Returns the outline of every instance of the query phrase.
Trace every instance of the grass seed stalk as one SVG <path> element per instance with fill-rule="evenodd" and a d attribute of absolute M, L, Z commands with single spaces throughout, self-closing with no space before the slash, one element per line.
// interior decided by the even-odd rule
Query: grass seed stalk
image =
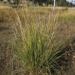
<path fill-rule="evenodd" d="M 65 46 L 66 45 L 59 46 L 58 39 L 60 39 L 55 37 L 57 36 L 54 36 L 57 23 L 58 19 L 57 15 L 55 16 L 51 15 L 50 17 L 50 13 L 48 18 L 47 16 L 47 20 L 45 19 L 46 15 L 43 15 L 43 17 L 41 16 L 39 20 L 37 19 L 35 23 L 35 18 L 33 18 L 31 13 L 28 12 L 22 15 L 27 15 L 25 16 L 24 17 L 25 22 L 23 25 L 18 14 L 16 10 L 14 10 L 17 16 L 17 18 L 18 28 L 15 24 L 16 34 L 15 32 L 16 38 L 14 42 L 13 47 L 13 48 L 17 53 L 17 54 L 20 58 L 20 60 L 18 61 L 23 62 L 23 67 L 26 69 L 24 70 L 28 73 L 26 74 L 38 75 L 42 74 L 41 75 L 47 74 L 48 75 L 48 72 L 51 75 L 55 73 L 61 74 L 61 71 L 54 65 L 57 65 L 53 63 L 57 62 L 58 59 L 62 57 L 62 53 L 60 56 L 59 54 L 63 49 Z M 61 70 L 61 66 L 59 66 L 60 68 Z M 35 13 L 34 16 L 36 13 L 35 11 Z M 26 17 L 28 18 L 25 18 Z"/>

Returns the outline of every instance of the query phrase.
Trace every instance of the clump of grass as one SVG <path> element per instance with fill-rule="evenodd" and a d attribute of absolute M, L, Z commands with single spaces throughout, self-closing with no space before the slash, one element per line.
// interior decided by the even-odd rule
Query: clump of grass
<path fill-rule="evenodd" d="M 75 13 L 74 15 L 75 11 L 71 11 L 69 10 L 67 11 L 66 12 L 61 15 L 63 16 L 61 16 L 63 20 L 70 21 L 74 21 L 75 19 Z"/>
<path fill-rule="evenodd" d="M 47 16 L 41 17 L 43 18 L 39 17 L 41 18 L 41 22 L 39 18 L 36 23 L 35 20 L 31 15 L 29 16 L 28 12 L 27 14 L 26 12 L 26 17 L 27 15 L 30 17 L 23 18 L 25 19 L 25 23 L 23 26 L 19 17 L 19 16 L 16 11 L 14 12 L 17 14 L 18 24 L 20 25 L 16 26 L 15 24 L 16 32 L 16 37 L 14 39 L 15 41 L 13 43 L 13 48 L 17 53 L 20 58 L 18 61 L 21 63 L 22 63 L 22 65 L 24 68 L 26 72 L 25 74 L 32 75 L 49 75 L 47 74 L 52 75 L 59 74 L 61 75 L 61 71 L 63 70 L 63 67 L 59 65 L 60 64 L 56 61 L 59 59 L 63 56 L 64 52 L 63 54 L 62 51 L 67 44 L 65 44 L 59 45 L 59 40 L 58 36 L 56 39 L 56 36 L 54 36 L 56 28 L 57 21 L 58 19 L 57 15 L 55 16 L 52 17 L 54 18 L 50 18 L 50 14 L 49 17 L 47 19 L 48 21 L 45 20 L 45 17 Z M 31 19 L 32 17 L 32 21 Z"/>
<path fill-rule="evenodd" d="M 15 14 L 11 8 L 9 8 L 11 9 L 7 8 L 3 9 L 5 8 L 1 9 L 0 7 L 0 22 L 7 22 L 12 20 L 13 18 L 14 22 L 16 20 L 15 15 Z"/>

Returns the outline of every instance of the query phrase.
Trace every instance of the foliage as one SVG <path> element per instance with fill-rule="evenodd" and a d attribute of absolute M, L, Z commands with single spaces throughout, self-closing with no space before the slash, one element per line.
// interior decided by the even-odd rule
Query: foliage
<path fill-rule="evenodd" d="M 37 1 L 39 5 L 42 5 L 42 3 L 45 3 L 46 5 L 51 4 L 53 5 L 54 4 L 54 0 L 26 0 L 27 6 L 29 3 L 27 2 L 32 1 L 33 1 L 36 6 Z M 56 0 L 57 7 L 58 6 L 75 6 L 71 4 L 73 3 L 70 3 L 65 0 Z M 17 5 L 18 5 L 20 0 L 15 0 L 17 1 Z"/>
<path fill-rule="evenodd" d="M 16 52 L 19 57 L 20 57 L 19 60 L 17 59 L 21 64 L 22 62 L 22 65 L 24 68 L 26 72 L 26 74 L 33 75 L 41 75 L 39 74 L 44 75 L 44 74 L 46 75 L 50 74 L 51 75 L 59 74 L 61 75 L 61 72 L 63 68 L 64 67 L 60 66 L 57 60 L 61 59 L 61 58 L 64 54 L 63 50 L 64 48 L 67 44 L 67 43 L 60 45 L 59 45 L 58 41 L 59 43 L 59 37 L 58 39 L 55 35 L 54 37 L 54 33 L 55 31 L 58 18 L 56 15 L 55 17 L 51 16 L 55 19 L 53 19 L 49 17 L 50 18 L 46 20 L 45 17 L 46 16 L 40 17 L 39 15 L 40 20 L 36 19 L 38 20 L 36 20 L 32 17 L 30 13 L 26 12 L 25 13 L 24 15 L 26 15 L 24 19 L 25 19 L 25 24 L 22 24 L 18 14 L 15 10 L 16 15 L 17 13 L 18 25 L 19 23 L 18 28 L 15 24 L 16 32 L 16 33 L 13 44 L 13 48 Z M 62 62 L 63 64 L 63 61 Z"/>
<path fill-rule="evenodd" d="M 72 3 L 69 3 L 65 0 L 56 0 L 57 7 L 58 6 L 73 6 Z M 52 4 L 53 5 L 54 4 L 54 0 L 35 0 L 33 1 L 38 1 L 39 4 L 46 3 L 48 6 L 48 4 Z"/>

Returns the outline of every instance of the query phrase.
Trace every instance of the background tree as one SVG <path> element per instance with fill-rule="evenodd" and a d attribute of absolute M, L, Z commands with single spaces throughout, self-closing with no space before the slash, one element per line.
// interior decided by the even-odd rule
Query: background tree
<path fill-rule="evenodd" d="M 19 4 L 20 0 L 16 0 L 17 2 L 17 6 Z"/>
<path fill-rule="evenodd" d="M 37 1 L 39 5 L 42 5 L 42 3 L 45 3 L 46 5 L 51 4 L 53 5 L 54 4 L 54 0 L 25 0 L 27 6 L 29 6 L 29 1 L 33 1 L 31 2 L 36 5 Z M 56 0 L 57 6 L 75 6 L 73 4 L 68 2 L 65 0 Z M 15 0 L 17 4 L 18 5 L 20 1 L 21 0 Z"/>

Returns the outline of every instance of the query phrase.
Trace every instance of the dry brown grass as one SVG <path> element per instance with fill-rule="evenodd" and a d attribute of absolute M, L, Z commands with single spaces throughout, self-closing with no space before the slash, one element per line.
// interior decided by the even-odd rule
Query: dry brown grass
<path fill-rule="evenodd" d="M 5 9 L 0 9 L 0 22 L 8 21 L 15 20 L 16 16 L 13 10 L 12 9 L 4 8 Z"/>

